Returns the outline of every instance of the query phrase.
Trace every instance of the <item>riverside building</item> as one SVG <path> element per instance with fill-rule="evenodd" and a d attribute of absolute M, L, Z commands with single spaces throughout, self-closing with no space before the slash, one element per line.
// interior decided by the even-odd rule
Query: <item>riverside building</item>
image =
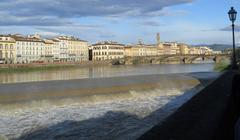
<path fill-rule="evenodd" d="M 182 55 L 186 55 L 190 52 L 189 51 L 188 45 L 184 44 L 178 44 L 177 47 L 179 48 L 181 56 Z"/>
<path fill-rule="evenodd" d="M 65 36 L 61 36 L 54 39 L 55 41 L 59 46 L 59 58 L 61 62 L 74 62 L 87 61 L 89 56 L 88 55 L 88 42 L 83 40 L 81 40 L 77 38 Z"/>
<path fill-rule="evenodd" d="M 180 54 L 180 50 L 177 45 L 177 43 L 173 42 L 174 43 L 170 42 L 166 42 L 162 44 L 164 52 L 164 55 L 173 55 Z"/>
<path fill-rule="evenodd" d="M 61 36 L 54 39 L 59 41 L 58 46 L 59 44 L 59 58 L 60 62 L 67 62 L 68 58 L 68 54 L 69 42 L 66 36 Z"/>
<path fill-rule="evenodd" d="M 1 35 L 0 38 L 0 64 L 7 64 L 16 63 L 16 59 L 15 44 L 16 43 L 14 39 L 11 36 L 7 35 Z"/>
<path fill-rule="evenodd" d="M 69 56 L 68 60 L 74 62 L 88 61 L 89 54 L 88 53 L 88 42 L 83 40 L 78 39 L 80 38 L 69 37 L 68 40 L 69 46 L 68 50 Z"/>
<path fill-rule="evenodd" d="M 16 42 L 16 59 L 17 63 L 27 63 L 38 62 L 42 62 L 44 61 L 45 53 L 45 46 L 44 41 L 40 39 L 40 36 L 31 36 L 25 37 L 21 35 L 11 35 L 11 36 Z"/>
<path fill-rule="evenodd" d="M 44 39 L 45 50 L 45 54 L 44 58 L 45 62 L 53 62 L 53 57 L 54 57 L 53 53 L 54 41 L 50 39 Z"/>
<path fill-rule="evenodd" d="M 133 57 L 140 56 L 156 56 L 158 52 L 157 51 L 157 47 L 153 45 L 149 45 L 139 44 L 137 45 L 131 46 L 127 46 L 124 48 L 125 54 L 125 56 L 129 56 Z"/>
<path fill-rule="evenodd" d="M 52 39 L 53 43 L 52 51 L 53 59 L 52 57 L 53 60 L 51 61 L 56 62 L 60 62 L 60 44 L 61 42 L 60 41 L 56 39 Z"/>
<path fill-rule="evenodd" d="M 210 55 L 208 54 L 213 54 L 213 50 L 205 46 L 203 46 L 198 49 L 200 49 L 200 53 L 203 54 Z"/>
<path fill-rule="evenodd" d="M 110 41 L 104 41 L 102 42 L 101 42 L 94 44 L 89 48 L 91 48 L 92 58 L 93 56 L 92 60 L 110 60 L 124 58 L 124 45 L 116 42 Z"/>

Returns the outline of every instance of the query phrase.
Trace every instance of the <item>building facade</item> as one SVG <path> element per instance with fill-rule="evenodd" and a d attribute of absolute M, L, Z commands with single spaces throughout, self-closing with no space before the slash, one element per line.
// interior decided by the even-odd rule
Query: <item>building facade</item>
<path fill-rule="evenodd" d="M 53 43 L 52 52 L 53 58 L 53 62 L 60 62 L 60 46 L 61 42 L 60 41 L 56 39 L 52 39 Z"/>
<path fill-rule="evenodd" d="M 27 63 L 40 62 L 44 62 L 45 52 L 45 46 L 44 41 L 39 38 L 33 37 L 26 37 L 19 35 L 13 35 L 10 37 L 13 37 L 16 42 L 16 59 L 17 63 Z"/>
<path fill-rule="evenodd" d="M 92 45 L 91 47 L 92 51 L 93 60 L 110 60 L 124 58 L 124 45 L 116 42 L 108 41 L 103 41 L 105 42 L 100 42 Z"/>
<path fill-rule="evenodd" d="M 44 42 L 45 52 L 44 61 L 47 62 L 53 62 L 53 53 L 54 41 L 50 39 L 45 39 Z"/>
<path fill-rule="evenodd" d="M 69 45 L 68 51 L 69 55 L 69 61 L 77 62 L 78 60 L 78 62 L 83 61 L 88 61 L 89 54 L 88 53 L 88 42 L 83 40 L 77 39 L 79 38 L 70 37 L 69 39 L 68 37 Z"/>
<path fill-rule="evenodd" d="M 0 38 L 0 64 L 9 64 L 16 63 L 16 55 L 15 46 L 16 42 L 15 41 L 12 37 L 7 35 L 5 36 L 6 35 L 1 35 Z"/>
<path fill-rule="evenodd" d="M 204 54 L 208 55 L 213 54 L 213 50 L 205 46 L 201 46 L 203 47 L 199 47 L 200 51 L 200 54 Z"/>
<path fill-rule="evenodd" d="M 188 45 L 184 44 L 179 44 L 177 45 L 180 51 L 180 54 L 183 55 L 188 55 L 189 51 Z"/>
<path fill-rule="evenodd" d="M 177 43 L 173 42 L 174 43 L 170 42 L 171 43 L 166 42 L 162 44 L 163 48 L 164 52 L 163 50 L 164 53 L 162 54 L 167 55 L 173 55 L 180 54 L 180 49 L 177 45 Z"/>
<path fill-rule="evenodd" d="M 154 56 L 158 55 L 157 47 L 153 45 L 151 45 L 137 44 L 139 45 L 127 46 L 124 48 L 125 54 L 125 56 L 129 56 L 133 57 L 140 56 Z"/>
<path fill-rule="evenodd" d="M 54 39 L 59 41 L 58 46 L 59 44 L 59 58 L 60 62 L 67 62 L 68 60 L 68 56 L 69 56 L 68 52 L 69 44 L 68 38 L 64 36 L 61 36 Z"/>

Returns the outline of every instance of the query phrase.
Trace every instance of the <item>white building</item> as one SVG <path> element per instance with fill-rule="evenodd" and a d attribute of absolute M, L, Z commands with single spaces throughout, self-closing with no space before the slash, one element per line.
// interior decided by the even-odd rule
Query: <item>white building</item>
<path fill-rule="evenodd" d="M 59 48 L 55 47 L 54 53 L 55 52 L 56 55 L 59 50 L 59 57 L 60 61 L 78 62 L 83 61 L 87 61 L 89 57 L 88 50 L 88 42 L 83 40 L 81 40 L 78 38 L 66 36 L 61 36 L 54 39 L 56 47 L 57 46 L 59 46 Z"/>
<path fill-rule="evenodd" d="M 213 50 L 207 47 L 204 46 L 199 48 L 200 50 L 200 54 L 212 54 L 213 52 Z"/>
<path fill-rule="evenodd" d="M 10 37 L 13 37 L 15 39 L 16 43 L 16 58 L 17 63 L 24 63 L 39 62 L 43 62 L 44 60 L 45 52 L 44 41 L 40 39 L 33 36 L 34 37 L 26 37 L 19 35 L 13 35 Z"/>
<path fill-rule="evenodd" d="M 60 60 L 60 46 L 61 42 L 60 41 L 56 39 L 52 39 L 53 43 L 54 43 L 52 48 L 53 56 L 53 61 L 55 62 L 59 62 Z"/>
<path fill-rule="evenodd" d="M 67 62 L 68 58 L 68 54 L 69 42 L 67 38 L 68 37 L 62 36 L 56 38 L 53 40 L 58 40 L 59 41 L 58 46 L 59 44 L 59 60 L 62 62 Z"/>
<path fill-rule="evenodd" d="M 92 51 L 93 60 L 110 60 L 122 58 L 124 57 L 124 45 L 116 42 L 108 41 L 103 41 L 105 42 L 100 42 L 92 45 L 91 47 Z"/>

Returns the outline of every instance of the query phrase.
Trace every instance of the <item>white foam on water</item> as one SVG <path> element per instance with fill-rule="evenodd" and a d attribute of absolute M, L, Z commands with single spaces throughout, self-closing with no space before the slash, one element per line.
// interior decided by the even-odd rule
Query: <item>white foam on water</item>
<path fill-rule="evenodd" d="M 102 97 L 94 96 L 95 100 L 90 100 L 93 102 L 85 103 L 77 102 L 71 99 L 64 99 L 66 104 L 56 105 L 51 103 L 51 101 L 36 101 L 29 104 L 28 107 L 22 108 L 7 109 L 3 107 L 0 107 L 0 135 L 4 136 L 10 139 L 18 138 L 24 135 L 26 136 L 21 139 L 75 139 L 73 138 L 83 139 L 135 139 L 165 118 L 173 112 L 203 87 L 197 89 L 193 89 L 183 95 L 183 92 L 176 89 L 172 89 L 166 90 L 156 89 L 145 91 L 130 91 L 130 97 L 117 100 L 116 99 L 108 100 L 101 100 Z"/>

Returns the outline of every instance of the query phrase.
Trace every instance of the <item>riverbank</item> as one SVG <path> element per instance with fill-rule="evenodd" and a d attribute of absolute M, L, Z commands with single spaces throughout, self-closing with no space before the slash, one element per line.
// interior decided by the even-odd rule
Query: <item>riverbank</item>
<path fill-rule="evenodd" d="M 23 72 L 41 71 L 55 70 L 60 69 L 69 69 L 74 68 L 87 67 L 102 66 L 106 66 L 111 65 L 111 61 L 85 61 L 87 62 L 75 63 L 38 63 L 20 64 L 1 64 L 0 67 L 0 73 L 6 73 Z"/>
<path fill-rule="evenodd" d="M 165 120 L 154 127 L 149 131 L 141 137 L 139 138 L 140 140 L 155 139 L 168 140 L 172 139 L 177 140 L 220 140 L 233 139 L 233 130 L 234 126 L 230 119 L 232 114 L 229 109 L 230 109 L 232 97 L 231 95 L 232 85 L 232 79 L 235 72 L 229 70 L 220 77 L 213 83 L 204 89 L 195 96 L 189 101 L 182 106 L 172 115 Z"/>

